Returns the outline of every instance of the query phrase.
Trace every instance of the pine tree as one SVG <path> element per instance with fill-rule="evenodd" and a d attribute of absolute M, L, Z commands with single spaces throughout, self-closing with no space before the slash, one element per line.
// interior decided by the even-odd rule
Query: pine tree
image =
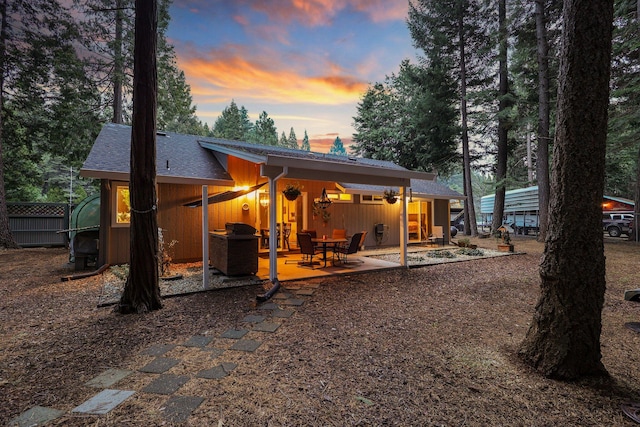
<path fill-rule="evenodd" d="M 291 127 L 288 139 L 288 147 L 293 149 L 297 149 L 299 148 L 296 135 L 293 127 Z"/>
<path fill-rule="evenodd" d="M 345 156 L 347 155 L 346 149 L 345 149 L 343 144 L 342 141 L 338 135 L 330 148 L 329 154 Z"/>
<path fill-rule="evenodd" d="M 87 150 L 87 143 L 99 122 L 92 107 L 99 92 L 85 78 L 83 66 L 74 48 L 78 38 L 78 32 L 71 15 L 56 1 L 33 0 L 21 1 L 1 1 L 0 54 L 0 131 L 0 247 L 13 248 L 17 246 L 9 229 L 6 205 L 7 200 L 5 175 L 11 183 L 22 182 L 32 186 L 28 193 L 33 193 L 39 181 L 30 178 L 18 177 L 12 180 L 12 175 L 27 171 L 30 166 L 23 163 L 30 162 L 37 164 L 45 152 L 62 153 L 69 162 L 77 162 Z M 8 172 L 3 166 L 8 162 L 15 166 Z"/>
<path fill-rule="evenodd" d="M 305 130 L 303 140 L 300 149 L 304 151 L 310 151 L 311 149 L 308 135 L 306 129 Z"/>
<path fill-rule="evenodd" d="M 541 293 L 533 319 L 520 350 L 523 359 L 547 377 L 575 380 L 582 377 L 606 374 L 601 351 L 602 311 L 605 293 L 605 263 L 601 209 L 605 170 L 604 162 L 607 136 L 607 111 L 609 100 L 613 11 L 613 0 L 566 0 L 563 11 L 563 27 L 558 100 L 558 114 L 551 179 L 550 219 L 545 249 L 540 267 Z"/>
<path fill-rule="evenodd" d="M 130 244 L 130 269 L 120 301 L 117 307 L 117 311 L 124 314 L 131 313 L 142 313 L 162 308 L 159 284 L 157 203 L 156 186 L 156 146 L 157 76 L 156 41 L 157 23 L 157 0 L 136 0 L 134 65 L 133 120 L 132 126 L 130 187 L 131 207 Z"/>
<path fill-rule="evenodd" d="M 221 115 L 217 118 L 212 131 L 213 136 L 226 139 L 240 141 L 248 141 L 253 125 L 249 122 L 248 113 L 244 106 L 239 109 L 233 99 L 229 106 L 224 109 Z"/>
<path fill-rule="evenodd" d="M 288 145 L 288 140 L 284 131 L 282 131 L 280 138 L 278 142 L 278 145 L 283 147 L 287 147 Z"/>
<path fill-rule="evenodd" d="M 255 143 L 265 145 L 278 145 L 278 139 L 277 130 L 272 119 L 268 115 L 266 111 L 263 111 L 255 123 L 249 138 L 249 141 Z"/>

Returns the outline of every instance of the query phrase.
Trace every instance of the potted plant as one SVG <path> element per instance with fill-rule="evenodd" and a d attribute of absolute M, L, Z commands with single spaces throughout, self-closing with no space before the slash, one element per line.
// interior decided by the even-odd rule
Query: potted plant
<path fill-rule="evenodd" d="M 457 246 L 460 247 L 465 248 L 476 249 L 477 247 L 477 245 L 471 243 L 470 239 L 468 238 L 460 238 L 462 239 L 458 239 Z"/>
<path fill-rule="evenodd" d="M 395 190 L 391 189 L 388 189 L 384 191 L 383 196 L 384 199 L 387 203 L 392 204 L 396 203 L 398 199 L 398 194 Z"/>
<path fill-rule="evenodd" d="M 301 193 L 301 187 L 297 184 L 291 184 L 291 183 L 286 185 L 283 191 L 283 193 L 286 199 L 290 201 L 295 201 L 297 198 Z"/>
<path fill-rule="evenodd" d="M 502 225 L 498 230 L 498 236 L 500 240 L 498 244 L 498 250 L 502 252 L 514 252 L 514 246 L 511 242 L 510 234 L 507 228 Z"/>

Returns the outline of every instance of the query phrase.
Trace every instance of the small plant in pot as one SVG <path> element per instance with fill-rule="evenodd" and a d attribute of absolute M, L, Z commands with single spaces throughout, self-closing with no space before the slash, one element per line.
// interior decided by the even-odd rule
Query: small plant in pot
<path fill-rule="evenodd" d="M 502 252 L 514 252 L 514 246 L 511 242 L 511 239 L 509 231 L 505 226 L 501 226 L 497 231 L 496 235 L 499 240 L 498 245 L 498 250 Z"/>
<path fill-rule="evenodd" d="M 297 198 L 301 193 L 301 187 L 297 184 L 287 184 L 284 189 L 283 193 L 286 199 L 290 201 L 295 201 Z"/>
<path fill-rule="evenodd" d="M 387 203 L 392 204 L 396 203 L 398 199 L 398 192 L 392 189 L 387 189 L 389 190 L 385 190 L 383 194 L 383 198 Z"/>

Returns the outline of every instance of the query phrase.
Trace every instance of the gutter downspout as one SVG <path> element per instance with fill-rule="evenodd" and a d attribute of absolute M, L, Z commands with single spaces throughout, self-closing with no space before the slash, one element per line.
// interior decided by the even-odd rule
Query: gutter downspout
<path fill-rule="evenodd" d="M 277 185 L 277 181 L 288 174 L 288 167 L 284 165 L 282 172 L 275 177 L 268 177 L 269 191 L 269 276 L 270 280 L 273 284 L 273 286 L 269 291 L 262 295 L 256 298 L 260 301 L 266 301 L 279 289 L 280 285 L 277 275 L 277 245 L 278 241 L 277 224 L 277 207 L 275 202 L 277 199 L 276 193 Z"/>
<path fill-rule="evenodd" d="M 406 195 L 407 187 L 403 185 L 401 193 L 401 200 L 400 223 L 400 264 L 405 267 L 408 266 L 407 259 L 407 253 L 408 231 L 407 225 L 408 223 L 408 208 Z"/>

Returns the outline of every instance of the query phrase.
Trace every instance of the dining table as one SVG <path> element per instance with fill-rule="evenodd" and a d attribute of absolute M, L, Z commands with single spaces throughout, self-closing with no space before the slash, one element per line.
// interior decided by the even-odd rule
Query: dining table
<path fill-rule="evenodd" d="M 326 236 L 314 238 L 310 240 L 317 245 L 322 244 L 322 250 L 324 262 L 324 267 L 328 266 L 327 265 L 327 250 L 329 246 L 335 247 L 338 243 L 345 243 L 349 240 L 345 238 L 334 238 Z"/>

